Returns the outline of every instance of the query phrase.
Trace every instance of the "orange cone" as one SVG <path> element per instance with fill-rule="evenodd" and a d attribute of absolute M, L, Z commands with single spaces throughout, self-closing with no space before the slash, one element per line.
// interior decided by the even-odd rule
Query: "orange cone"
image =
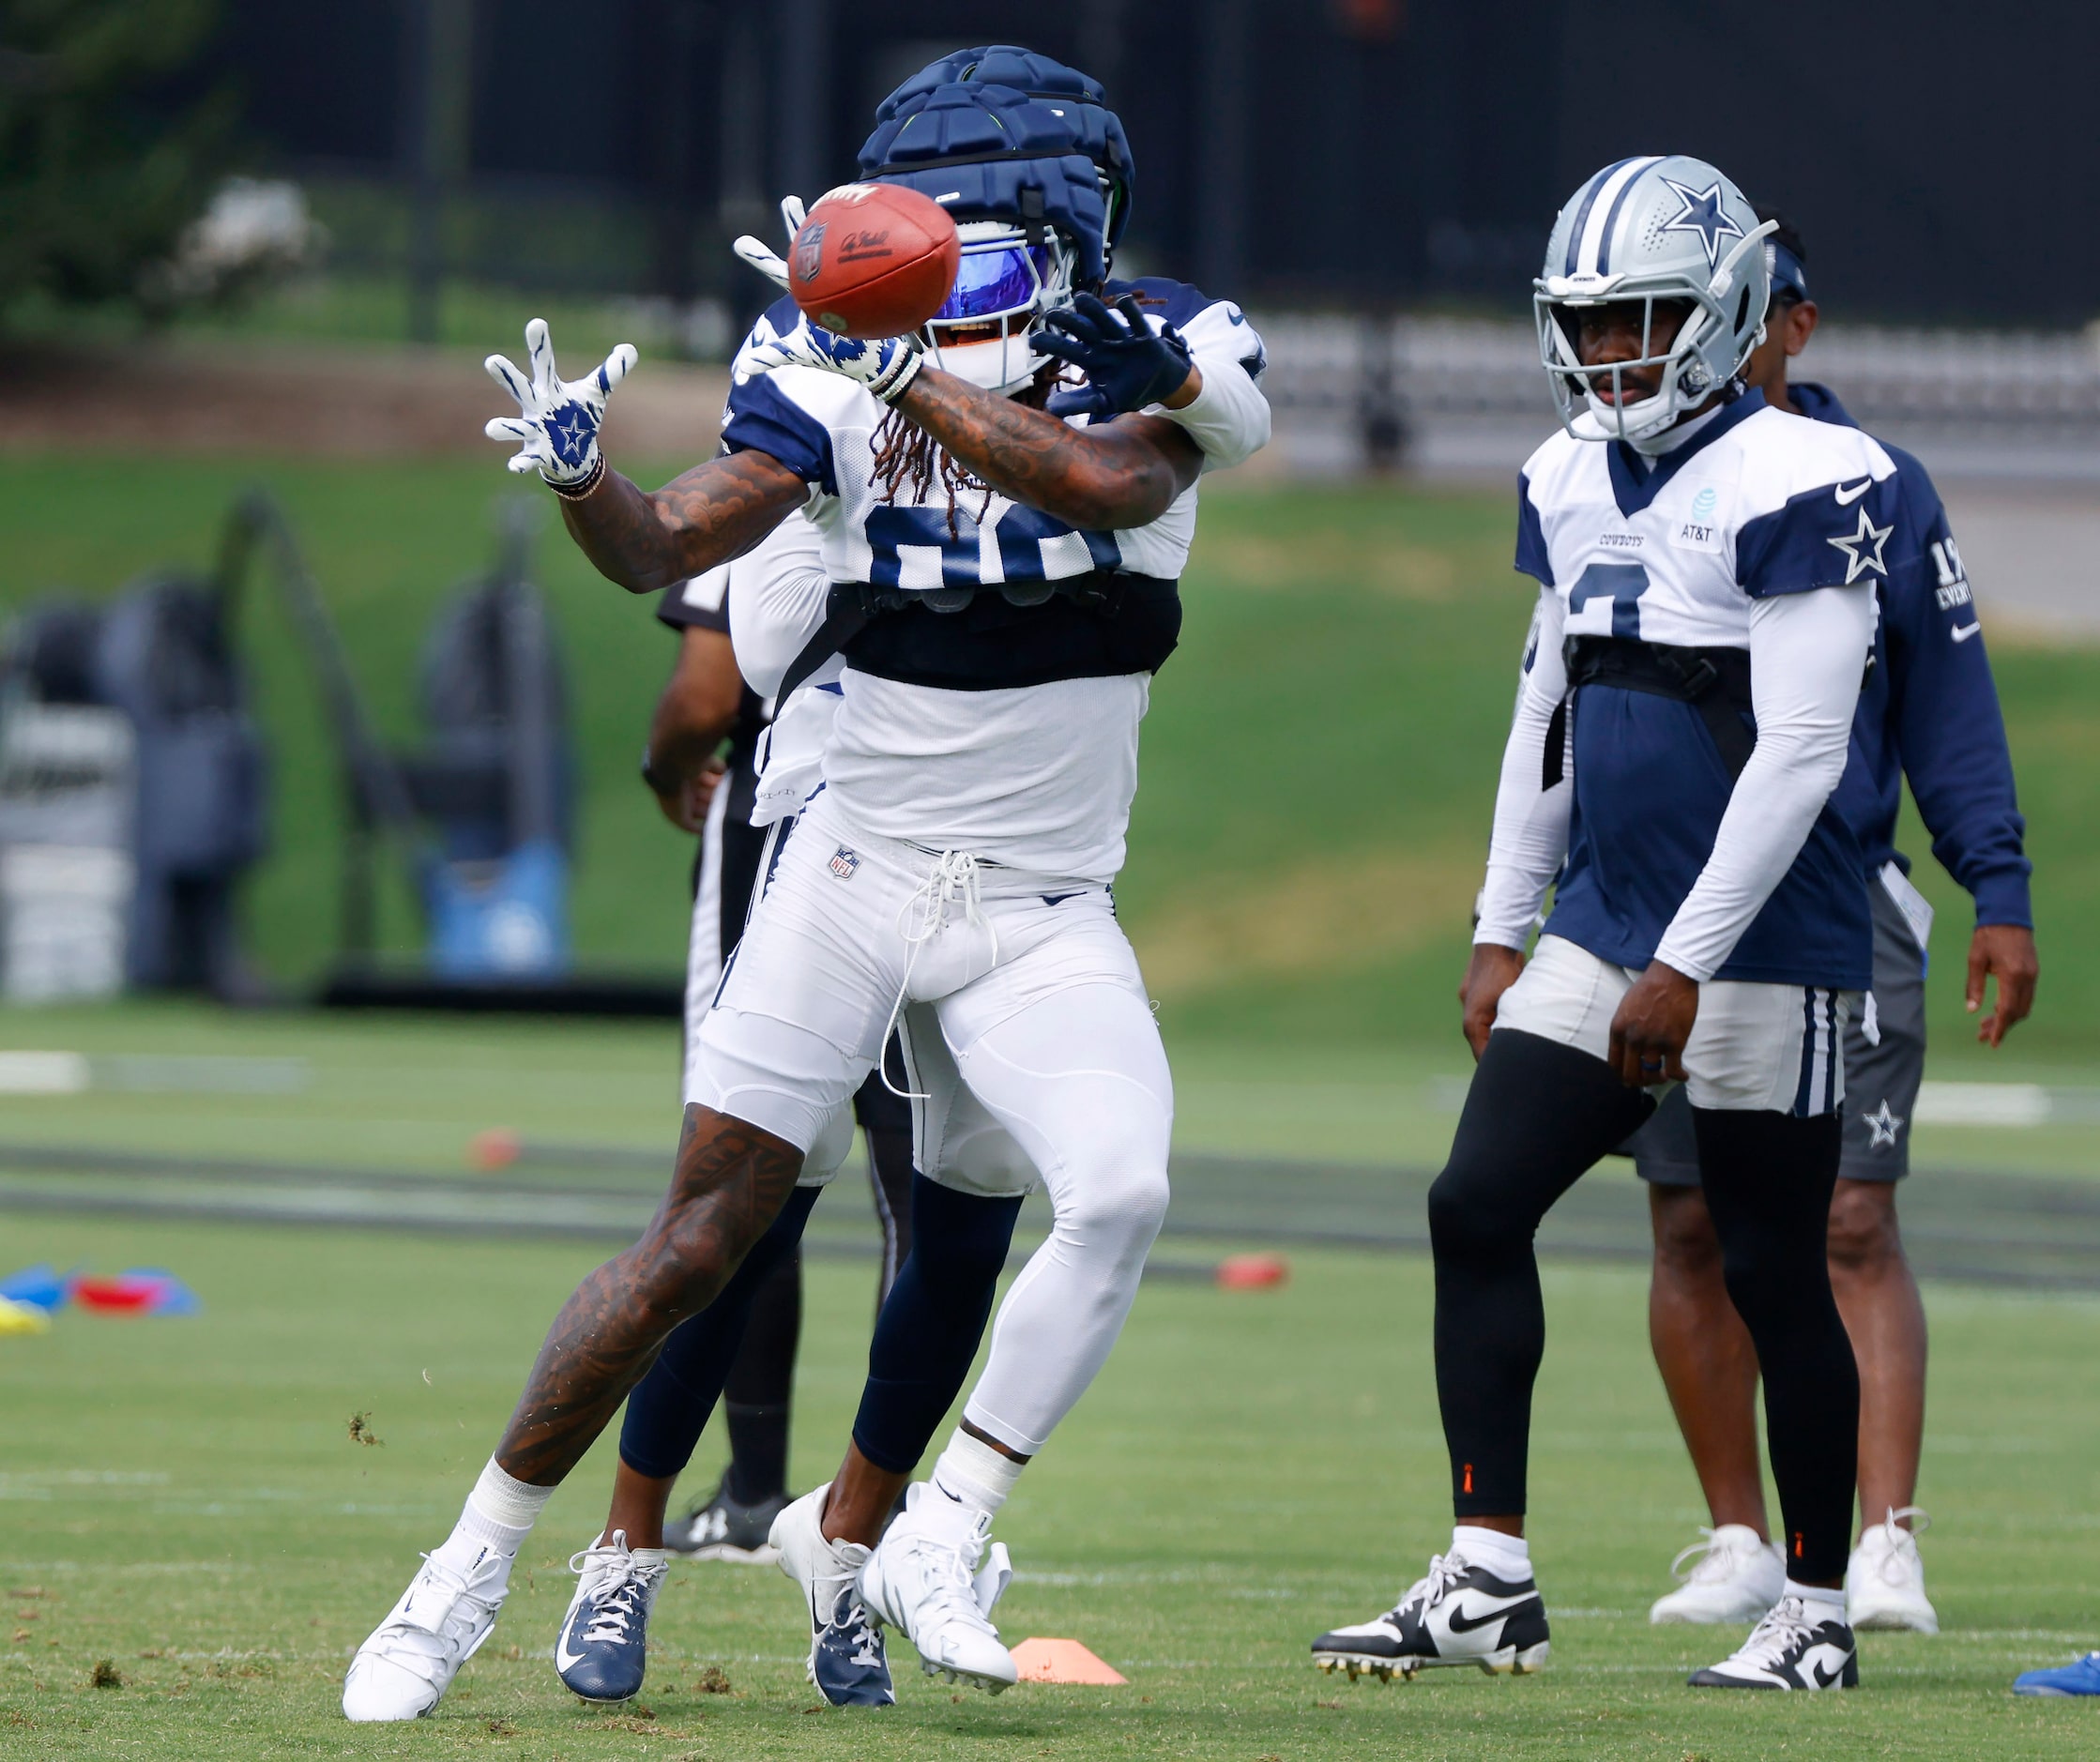
<path fill-rule="evenodd" d="M 1232 1255 L 1221 1262 L 1215 1271 L 1215 1282 L 1222 1289 L 1245 1290 L 1274 1288 L 1286 1283 L 1288 1276 L 1288 1264 L 1283 1256 L 1274 1253 L 1255 1253 Z"/>
<path fill-rule="evenodd" d="M 1011 1649 L 1021 1680 L 1105 1686 L 1126 1685 L 1127 1679 L 1078 1640 L 1031 1637 Z"/>

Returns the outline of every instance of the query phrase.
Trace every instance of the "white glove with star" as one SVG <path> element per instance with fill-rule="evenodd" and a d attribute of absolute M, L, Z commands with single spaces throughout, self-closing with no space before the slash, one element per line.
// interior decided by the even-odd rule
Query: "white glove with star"
<path fill-rule="evenodd" d="M 805 316 L 789 331 L 772 341 L 747 348 L 738 360 L 738 372 L 747 375 L 769 372 L 784 366 L 801 366 L 837 373 L 860 383 L 883 403 L 893 403 L 925 364 L 913 340 L 906 338 L 869 340 L 842 338 L 810 325 Z"/>
<path fill-rule="evenodd" d="M 599 433 L 609 395 L 637 361 L 637 352 L 631 344 L 618 344 L 601 366 L 582 382 L 564 382 L 559 378 L 546 324 L 537 317 L 526 324 L 525 336 L 532 372 L 529 382 L 508 357 L 494 354 L 485 361 L 486 372 L 520 403 L 521 418 L 493 418 L 485 426 L 485 433 L 494 440 L 518 443 L 521 448 L 507 463 L 514 474 L 536 470 L 557 494 L 573 497 L 587 494 L 602 474 L 605 465 L 599 447 Z"/>

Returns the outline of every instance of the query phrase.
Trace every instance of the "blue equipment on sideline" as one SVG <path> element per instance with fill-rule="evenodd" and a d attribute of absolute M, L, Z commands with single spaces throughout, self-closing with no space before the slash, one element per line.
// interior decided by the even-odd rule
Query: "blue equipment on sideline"
<path fill-rule="evenodd" d="M 428 967 L 439 980 L 510 981 L 553 979 L 568 968 L 567 874 L 572 834 L 574 782 L 563 685 L 541 595 L 525 580 L 533 509 L 514 499 L 504 506 L 497 564 L 487 576 L 454 590 L 422 647 L 419 699 L 426 741 L 413 752 L 388 753 L 373 735 L 328 615 L 279 509 L 261 493 L 251 493 L 235 515 L 237 545 L 267 544 L 289 608 L 316 671 L 341 761 L 348 824 L 342 903 L 342 963 L 354 975 L 374 962 L 374 853 L 383 837 L 403 844 L 428 930 Z"/>

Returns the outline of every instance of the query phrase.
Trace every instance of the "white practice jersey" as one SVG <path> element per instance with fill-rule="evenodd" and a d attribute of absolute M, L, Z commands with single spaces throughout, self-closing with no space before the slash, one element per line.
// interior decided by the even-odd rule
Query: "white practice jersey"
<path fill-rule="evenodd" d="M 752 824 L 762 827 L 796 813 L 823 781 L 823 759 L 842 694 L 843 658 L 829 658 L 783 703 L 775 701 L 787 671 L 823 622 L 830 585 L 821 567 L 821 537 L 807 518 L 795 513 L 753 550 L 728 566 L 727 600 L 731 644 L 746 684 L 766 702 L 770 718 L 756 754 L 757 778 Z"/>
<path fill-rule="evenodd" d="M 828 579 L 911 593 L 978 589 L 965 609 L 939 615 L 917 606 L 875 619 L 864 642 L 850 643 L 823 776 L 849 820 L 872 833 L 935 849 L 966 849 L 994 862 L 1044 875 L 1107 881 L 1120 869 L 1152 661 L 1119 664 L 1114 645 L 1080 655 L 1089 635 L 1073 600 L 1033 593 L 1030 585 L 1119 576 L 1149 588 L 1145 613 L 1095 623 L 1134 642 L 1149 617 L 1172 617 L 1158 653 L 1170 649 L 1180 612 L 1173 592 L 1195 533 L 1197 495 L 1192 484 L 1157 521 L 1133 530 L 1088 533 L 982 488 L 951 494 L 939 482 L 889 492 L 875 482 L 875 439 L 890 413 L 856 382 L 818 370 L 792 367 L 736 378 L 725 417 L 724 445 L 768 452 L 813 485 L 806 516 L 818 537 Z M 1171 413 L 1203 447 L 1207 470 L 1238 463 L 1268 440 L 1270 411 L 1255 384 L 1265 364 L 1260 342 L 1238 309 L 1172 282 L 1110 283 L 1110 297 L 1133 291 L 1184 336 L 1204 376 L 1204 391 L 1188 412 Z M 907 618 L 942 655 L 939 668 L 898 665 L 886 644 Z M 796 322 L 792 302 L 781 302 L 753 335 Z M 1042 636 L 1049 624 L 1074 639 L 1066 649 Z"/>

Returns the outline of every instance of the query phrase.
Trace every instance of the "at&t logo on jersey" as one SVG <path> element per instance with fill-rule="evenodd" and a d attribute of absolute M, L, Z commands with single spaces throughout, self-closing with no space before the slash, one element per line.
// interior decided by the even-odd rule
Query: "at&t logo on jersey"
<path fill-rule="evenodd" d="M 834 877 L 842 881 L 849 881 L 857 872 L 860 859 L 857 853 L 841 844 L 829 860 L 829 867 Z"/>
<path fill-rule="evenodd" d="M 1708 484 L 1699 488 L 1690 500 L 1687 518 L 1681 520 L 1673 536 L 1675 544 L 1695 550 L 1718 551 L 1720 547 L 1720 495 L 1714 486 Z"/>

